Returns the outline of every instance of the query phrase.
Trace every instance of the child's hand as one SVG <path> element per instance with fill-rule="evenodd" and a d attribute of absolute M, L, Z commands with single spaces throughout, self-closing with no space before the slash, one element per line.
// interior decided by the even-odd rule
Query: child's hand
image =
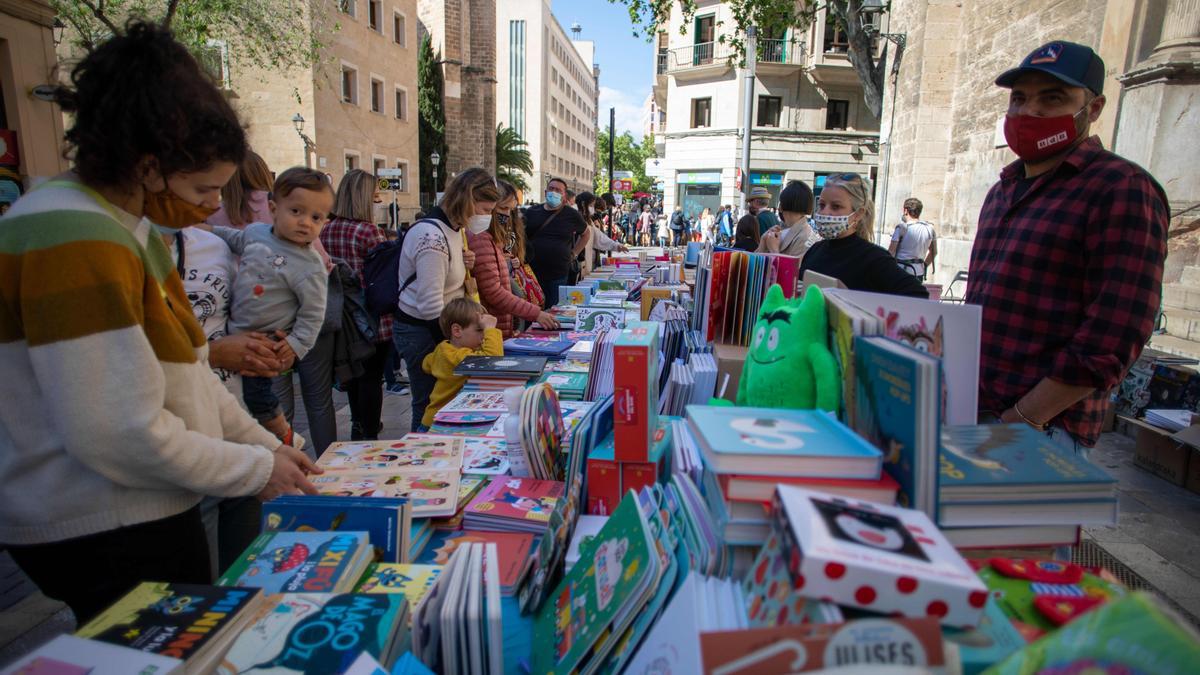
<path fill-rule="evenodd" d="M 480 319 L 481 326 L 485 329 L 494 329 L 497 325 L 497 321 L 496 317 L 489 314 L 482 314 Z"/>

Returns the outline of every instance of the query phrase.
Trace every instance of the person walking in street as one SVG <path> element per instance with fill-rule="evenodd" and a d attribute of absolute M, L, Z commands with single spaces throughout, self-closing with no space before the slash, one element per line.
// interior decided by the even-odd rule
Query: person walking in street
<path fill-rule="evenodd" d="M 565 198 L 567 187 L 563 179 L 553 178 L 546 185 L 546 203 L 526 209 L 527 254 L 531 255 L 530 264 L 545 295 L 544 310 L 557 305 L 559 300 L 558 287 L 567 284 L 573 261 L 587 243 L 582 239 L 588 227 L 577 210 L 566 205 Z"/>
<path fill-rule="evenodd" d="M 714 228 L 715 220 L 709 208 L 705 206 L 697 222 L 697 230 L 694 234 L 693 241 L 710 242 L 714 240 Z"/>
<path fill-rule="evenodd" d="M 871 241 L 875 210 L 868 183 L 857 172 L 828 176 L 817 203 L 818 209 L 813 218 L 813 226 L 822 240 L 810 248 L 801 262 L 801 278 L 806 270 L 811 270 L 842 281 L 849 289 L 928 298 L 928 292 L 916 278 L 900 269 L 886 250 Z"/>
<path fill-rule="evenodd" d="M 931 224 L 919 218 L 923 209 L 923 203 L 917 198 L 909 198 L 904 201 L 902 220 L 894 230 L 888 252 L 895 257 L 901 268 L 913 275 L 923 282 L 926 278 L 927 271 L 931 270 L 937 254 L 936 232 Z"/>
<path fill-rule="evenodd" d="M 18 200 L 0 222 L 0 275 L 22 282 L 0 287 L 0 373 L 0 458 L 0 542 L 46 595 L 67 603 L 81 626 L 142 580 L 204 584 L 212 581 L 207 541 L 198 506 L 202 495 L 229 497 L 255 495 L 266 501 L 282 494 L 316 493 L 305 474 L 322 473 L 303 453 L 281 443 L 243 410 L 208 366 L 208 344 L 160 233 L 172 234 L 204 220 L 218 208 L 221 189 L 246 154 L 245 132 L 228 102 L 184 46 L 158 24 L 134 22 L 86 55 L 55 94 L 59 106 L 71 116 L 66 136 L 73 170 L 47 181 Z M 88 574 L 79 574 L 80 561 L 87 561 Z"/>
<path fill-rule="evenodd" d="M 1091 130 L 1105 109 L 1105 63 L 1087 46 L 1056 40 L 1035 49 L 1018 66 L 999 75 L 996 85 L 1010 90 L 1004 128 L 1006 140 L 1018 159 L 1005 167 L 984 201 L 970 261 L 966 302 L 982 306 L 979 395 L 980 419 L 1026 424 L 1049 432 L 1056 441 L 1085 455 L 1100 435 L 1110 390 L 1137 359 L 1151 333 L 1160 304 L 1169 215 L 1168 200 L 1161 186 L 1141 167 L 1105 149 Z"/>
<path fill-rule="evenodd" d="M 655 218 L 650 206 L 646 204 L 643 208 L 638 220 L 638 231 L 640 238 L 640 246 L 651 246 L 651 238 L 654 233 L 653 230 L 655 226 Z M 661 241 L 660 246 L 664 245 Z"/>
<path fill-rule="evenodd" d="M 717 244 L 724 246 L 732 240 L 734 225 L 733 213 L 731 205 L 724 205 L 718 214 L 716 223 L 717 229 Z"/>
<path fill-rule="evenodd" d="M 672 237 L 670 245 L 675 247 L 683 245 L 685 236 L 688 229 L 688 223 L 681 204 L 676 204 L 675 208 L 670 218 L 669 225 Z"/>
<path fill-rule="evenodd" d="M 468 270 L 474 267 L 475 255 L 465 246 L 464 231 L 483 232 L 490 226 L 492 212 L 501 197 L 494 178 L 483 168 L 471 168 L 457 174 L 445 188 L 441 202 L 429 210 L 422 219 L 413 224 L 405 236 L 399 258 L 399 293 L 393 328 L 393 337 L 397 351 L 404 363 L 410 380 L 411 396 L 411 430 L 416 431 L 420 426 L 436 380 L 422 369 L 423 359 L 445 338 L 439 324 L 442 310 L 449 301 L 469 295 L 466 285 Z"/>

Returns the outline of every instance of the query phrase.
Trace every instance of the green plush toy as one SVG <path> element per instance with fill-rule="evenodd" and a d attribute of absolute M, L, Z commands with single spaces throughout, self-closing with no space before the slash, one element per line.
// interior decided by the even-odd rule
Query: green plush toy
<path fill-rule="evenodd" d="M 738 387 L 737 406 L 806 409 L 820 409 L 836 413 L 840 402 L 841 385 L 839 368 L 832 353 L 827 347 L 828 323 L 824 298 L 820 288 L 810 285 L 803 298 L 785 299 L 780 285 L 770 287 L 763 302 Z"/>

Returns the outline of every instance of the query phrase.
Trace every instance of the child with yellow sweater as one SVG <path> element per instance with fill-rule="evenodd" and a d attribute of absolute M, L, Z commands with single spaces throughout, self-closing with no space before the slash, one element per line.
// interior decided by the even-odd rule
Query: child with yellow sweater
<path fill-rule="evenodd" d="M 432 426 L 436 413 L 460 392 L 467 378 L 454 375 L 453 371 L 468 355 L 503 356 L 503 337 L 501 331 L 496 328 L 497 318 L 486 313 L 482 305 L 468 298 L 457 298 L 447 303 L 439 318 L 439 325 L 443 333 L 448 339 L 442 341 L 422 362 L 422 369 L 437 379 L 421 423 L 425 430 Z"/>

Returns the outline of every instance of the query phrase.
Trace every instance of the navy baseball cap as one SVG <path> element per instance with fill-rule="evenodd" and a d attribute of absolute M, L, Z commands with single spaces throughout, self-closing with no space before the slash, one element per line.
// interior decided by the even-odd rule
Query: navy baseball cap
<path fill-rule="evenodd" d="M 1089 47 L 1075 43 L 1063 41 L 1054 41 L 1037 48 L 1023 59 L 1019 67 L 1003 72 L 995 81 L 996 85 L 1010 89 L 1020 75 L 1030 72 L 1042 72 L 1070 85 L 1088 89 L 1097 95 L 1102 94 L 1105 71 L 1103 60 Z"/>

